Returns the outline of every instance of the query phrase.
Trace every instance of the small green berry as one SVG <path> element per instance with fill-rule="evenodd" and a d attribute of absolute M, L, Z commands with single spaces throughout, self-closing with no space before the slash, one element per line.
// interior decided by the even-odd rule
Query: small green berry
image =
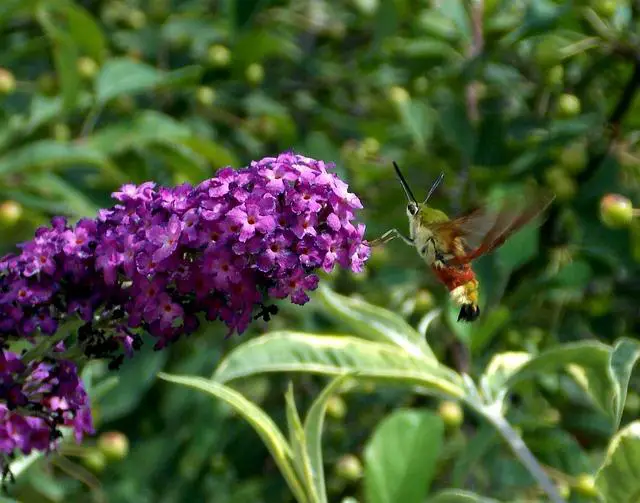
<path fill-rule="evenodd" d="M 214 89 L 210 87 L 206 86 L 200 86 L 196 91 L 196 99 L 199 104 L 207 107 L 212 105 L 215 101 L 216 97 L 216 93 Z"/>
<path fill-rule="evenodd" d="M 557 105 L 558 107 L 558 112 L 561 117 L 567 118 L 572 117 L 578 115 L 581 111 L 581 103 L 578 97 L 572 94 L 565 93 L 559 96 Z"/>
<path fill-rule="evenodd" d="M 335 468 L 337 476 L 352 482 L 359 480 L 363 474 L 363 466 L 359 459 L 354 454 L 346 454 L 339 459 Z"/>
<path fill-rule="evenodd" d="M 218 67 L 224 67 L 228 66 L 231 60 L 231 54 L 230 50 L 226 47 L 220 44 L 216 44 L 209 47 L 207 54 L 207 59 L 209 63 L 213 66 Z"/>
<path fill-rule="evenodd" d="M 107 464 L 107 460 L 104 454 L 100 450 L 96 449 L 90 449 L 81 459 L 81 463 L 87 468 L 94 473 L 98 473 L 103 472 Z"/>
<path fill-rule="evenodd" d="M 5 227 L 9 227 L 15 225 L 21 218 L 23 214 L 23 208 L 21 204 L 12 200 L 8 200 L 0 203 L 0 223 Z"/>
<path fill-rule="evenodd" d="M 112 431 L 101 434 L 98 438 L 97 445 L 107 460 L 111 460 L 118 461 L 124 459 L 128 455 L 129 449 L 129 442 L 127 437 L 123 433 L 116 431 Z"/>
<path fill-rule="evenodd" d="M 445 425 L 448 429 L 455 430 L 459 428 L 464 421 L 464 413 L 461 406 L 456 401 L 443 401 L 438 408 L 438 413 L 442 419 Z"/>
<path fill-rule="evenodd" d="M 0 68 L 0 94 L 6 95 L 10 94 L 14 92 L 16 87 L 16 80 L 12 72 L 4 68 Z"/>
<path fill-rule="evenodd" d="M 264 67 L 257 63 L 252 63 L 247 67 L 245 71 L 245 75 L 250 84 L 256 85 L 259 84 L 263 81 L 264 77 Z"/>
<path fill-rule="evenodd" d="M 607 194 L 600 200 L 600 219 L 605 226 L 612 228 L 624 228 L 630 225 L 634 215 L 634 210 L 631 201 L 627 198 L 618 194 Z"/>
<path fill-rule="evenodd" d="M 80 57 L 77 61 L 77 66 L 80 76 L 86 79 L 90 79 L 94 77 L 98 71 L 99 67 L 97 63 L 91 58 L 87 57 Z"/>
<path fill-rule="evenodd" d="M 404 87 L 398 86 L 392 86 L 388 92 L 389 98 L 392 102 L 400 104 L 409 100 L 410 96 L 408 92 Z"/>

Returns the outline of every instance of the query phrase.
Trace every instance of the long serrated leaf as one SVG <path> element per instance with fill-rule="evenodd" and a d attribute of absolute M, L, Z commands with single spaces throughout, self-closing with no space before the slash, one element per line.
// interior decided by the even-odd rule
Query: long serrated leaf
<path fill-rule="evenodd" d="M 455 398 L 463 398 L 464 392 L 460 376 L 452 370 L 424 357 L 410 355 L 401 349 L 387 344 L 369 341 L 347 336 L 331 335 L 321 335 L 284 331 L 267 334 L 238 346 L 221 362 L 213 376 L 214 380 L 224 383 L 236 379 L 266 372 L 302 372 L 329 375 L 339 375 L 345 372 L 357 372 L 361 377 L 407 385 L 418 386 L 429 392 Z"/>
<path fill-rule="evenodd" d="M 23 182 L 25 187 L 41 188 L 46 190 L 47 195 L 56 200 L 61 201 L 65 208 L 65 213 L 76 217 L 91 216 L 95 215 L 99 206 L 92 201 L 80 190 L 74 187 L 60 177 L 51 172 L 44 172 L 33 176 Z"/>
<path fill-rule="evenodd" d="M 104 169 L 109 162 L 108 158 L 98 151 L 89 146 L 78 143 L 64 143 L 51 140 L 40 140 L 10 151 L 0 158 L 0 174 L 5 174 L 28 171 L 35 168 L 57 168 L 75 164 L 90 164 Z"/>
<path fill-rule="evenodd" d="M 335 378 L 327 385 L 319 396 L 315 399 L 306 416 L 304 426 L 307 448 L 313 475 L 313 482 L 321 503 L 326 503 L 328 500 L 327 496 L 322 453 L 322 433 L 325 415 L 327 407 L 327 403 L 332 394 L 346 379 L 354 374 L 350 373 L 346 373 Z"/>
<path fill-rule="evenodd" d="M 53 18 L 53 14 L 49 7 L 42 5 L 38 10 L 36 16 L 53 47 L 53 57 L 56 69 L 57 76 L 59 80 L 63 98 L 64 109 L 68 111 L 74 107 L 79 93 L 81 81 L 77 66 L 77 61 L 79 54 L 78 48 L 73 39 L 62 29 L 55 25 Z"/>
<path fill-rule="evenodd" d="M 293 465 L 300 480 L 302 480 L 311 501 L 318 501 L 318 496 L 314 482 L 314 476 L 307 448 L 307 444 L 305 432 L 296 406 L 293 388 L 293 384 L 290 382 L 285 396 L 286 408 L 285 406 L 289 436 L 289 441 L 293 453 L 292 458 Z"/>
<path fill-rule="evenodd" d="M 284 436 L 272 419 L 261 409 L 234 390 L 224 385 L 199 377 L 172 375 L 159 372 L 158 377 L 169 382 L 184 385 L 203 392 L 222 400 L 230 406 L 252 426 L 270 452 L 293 493 L 299 502 L 307 502 L 308 499 L 291 463 L 292 451 Z"/>
<path fill-rule="evenodd" d="M 436 362 L 436 357 L 420 333 L 415 330 L 400 316 L 386 309 L 370 304 L 365 301 L 340 295 L 322 284 L 318 290 L 318 295 L 327 311 L 337 316 L 343 321 L 357 334 L 369 340 L 389 343 L 402 348 L 410 354 L 416 356 L 424 356 Z"/>
<path fill-rule="evenodd" d="M 69 35 L 74 41 L 77 46 L 82 47 L 84 53 L 100 63 L 104 59 L 107 48 L 107 43 L 105 35 L 93 16 L 76 2 L 70 1 L 60 1 L 52 4 L 53 7 L 63 13 L 67 19 Z"/>
<path fill-rule="evenodd" d="M 438 415 L 426 410 L 398 410 L 386 418 L 376 429 L 364 450 L 365 467 L 364 480 L 364 487 L 367 503 L 423 503 L 434 475 L 444 436 L 444 423 Z"/>
<path fill-rule="evenodd" d="M 541 372 L 550 372 L 566 366 L 573 363 L 580 366 L 599 367 L 605 368 L 608 361 L 611 347 L 595 341 L 584 341 L 586 342 L 570 343 L 561 345 L 543 352 L 532 358 L 523 365 L 519 367 L 517 371 L 511 374 L 504 384 L 508 387 L 510 387 L 521 381 Z"/>
<path fill-rule="evenodd" d="M 85 140 L 85 145 L 102 154 L 111 156 L 116 155 L 134 148 L 140 148 L 152 143 L 166 144 L 175 142 L 179 143 L 191 137 L 191 133 L 188 128 L 169 116 L 155 111 L 148 110 L 141 113 L 132 121 L 125 122 L 108 126 L 95 133 Z"/>
<path fill-rule="evenodd" d="M 481 496 L 469 491 L 453 489 L 448 489 L 439 492 L 433 496 L 427 499 L 427 503 L 499 503 L 499 501 L 494 499 Z"/>
<path fill-rule="evenodd" d="M 187 67 L 171 72 L 161 71 L 149 65 L 124 58 L 111 58 L 103 66 L 97 78 L 96 85 L 96 99 L 99 103 L 103 104 L 116 97 L 124 95 L 137 94 L 147 91 L 151 91 L 157 88 L 181 84 L 197 80 L 201 72 L 201 67 Z"/>
<path fill-rule="evenodd" d="M 605 459 L 596 476 L 596 485 L 607 503 L 628 503 L 637 501 L 640 494 L 640 421 L 634 421 L 614 435 L 609 444 Z"/>
<path fill-rule="evenodd" d="M 613 394 L 611 398 L 613 410 L 614 430 L 619 427 L 623 412 L 627 394 L 627 390 L 632 371 L 637 362 L 640 357 L 640 342 L 630 339 L 625 338 L 617 340 L 609 357 L 609 363 L 607 368 L 613 389 Z"/>

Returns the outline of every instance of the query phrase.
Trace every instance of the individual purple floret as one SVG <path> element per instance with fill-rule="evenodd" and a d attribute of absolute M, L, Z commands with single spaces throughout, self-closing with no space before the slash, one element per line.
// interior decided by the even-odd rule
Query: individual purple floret
<path fill-rule="evenodd" d="M 157 338 L 157 349 L 197 329 L 202 314 L 208 320 L 222 319 L 231 332 L 243 333 L 260 307 L 259 316 L 273 311 L 266 308 L 270 298 L 288 299 L 300 305 L 309 301 L 307 292 L 316 288 L 318 279 L 313 272 L 320 268 L 330 272 L 336 264 L 359 272 L 370 252 L 363 239 L 364 225 L 354 222 L 355 212 L 363 206 L 324 162 L 287 152 L 276 157 L 265 158 L 242 169 L 223 168 L 214 177 L 194 187 L 186 184 L 173 188 L 157 187 L 151 181 L 137 186 L 128 184 L 112 195 L 119 203 L 111 209 L 101 210 L 96 219 L 82 219 L 73 227 L 62 218 L 54 218 L 50 227 L 39 228 L 34 239 L 22 245 L 21 254 L 4 258 L 0 263 L 0 339 L 31 338 L 38 333 L 51 335 L 68 316 L 76 316 L 85 322 L 76 339 L 86 355 L 94 357 L 112 356 L 139 346 L 139 329 Z"/>

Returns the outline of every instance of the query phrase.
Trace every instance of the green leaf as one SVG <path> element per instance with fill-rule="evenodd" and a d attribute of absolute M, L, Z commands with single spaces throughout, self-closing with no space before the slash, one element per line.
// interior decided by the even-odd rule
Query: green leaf
<path fill-rule="evenodd" d="M 619 427 L 623 412 L 627 394 L 627 391 L 632 371 L 640 356 L 640 342 L 630 339 L 624 338 L 617 341 L 614 346 L 609 358 L 608 373 L 612 382 L 613 392 L 611 399 L 613 409 L 614 429 Z"/>
<path fill-rule="evenodd" d="M 143 148 L 149 144 L 158 143 L 162 144 L 181 143 L 191 137 L 191 133 L 188 128 L 169 116 L 152 110 L 145 110 L 138 115 L 132 120 L 108 126 L 95 133 L 85 140 L 85 144 L 95 150 L 109 156 L 116 155 L 134 148 Z"/>
<path fill-rule="evenodd" d="M 66 16 L 68 28 L 68 32 L 77 47 L 81 47 L 83 52 L 100 64 L 105 56 L 107 48 L 107 42 L 103 32 L 99 25 L 90 13 L 75 2 L 59 1 L 51 6 L 60 11 Z"/>
<path fill-rule="evenodd" d="M 304 426 L 308 454 L 310 461 L 313 477 L 313 483 L 316 491 L 320 498 L 320 502 L 325 503 L 328 501 L 326 489 L 322 451 L 322 433 L 325 415 L 327 407 L 327 403 L 332 394 L 347 378 L 354 374 L 346 373 L 335 378 L 327 385 L 319 396 L 315 399 L 306 416 Z"/>
<path fill-rule="evenodd" d="M 548 373 L 565 367 L 570 364 L 575 364 L 579 366 L 599 368 L 605 369 L 608 361 L 611 348 L 604 344 L 593 341 L 583 341 L 585 342 L 571 343 L 564 344 L 540 353 L 521 366 L 506 379 L 505 386 L 511 387 L 523 380 L 540 373 Z"/>
<path fill-rule="evenodd" d="M 438 107 L 438 115 L 439 123 L 445 137 L 451 146 L 462 153 L 464 159 L 470 160 L 473 156 L 474 152 L 476 148 L 477 138 L 476 132 L 468 117 L 467 110 L 464 103 L 459 100 L 449 99 L 440 107 Z"/>
<path fill-rule="evenodd" d="M 320 285 L 317 294 L 327 311 L 340 319 L 355 333 L 369 340 L 390 343 L 403 349 L 408 353 L 415 356 L 424 356 L 436 362 L 436 357 L 424 338 L 415 330 L 400 316 L 383 308 L 370 304 L 365 301 L 340 295 L 326 286 Z"/>
<path fill-rule="evenodd" d="M 375 430 L 364 451 L 365 466 L 364 487 L 367 503 L 422 503 L 427 495 L 432 480 L 434 476 L 444 437 L 444 425 L 442 419 L 434 413 L 423 410 L 397 410 L 386 418 Z"/>
<path fill-rule="evenodd" d="M 269 31 L 256 31 L 252 30 L 246 32 L 239 38 L 234 46 L 234 55 L 233 64 L 238 68 L 244 70 L 245 66 L 255 62 L 259 63 L 270 57 L 277 57 L 283 59 L 288 59 L 294 61 L 299 59 L 302 53 L 300 47 L 291 40 L 282 36 Z"/>
<path fill-rule="evenodd" d="M 525 352 L 506 352 L 497 354 L 492 357 L 483 374 L 480 381 L 484 392 L 492 399 L 498 399 L 505 398 L 500 394 L 506 393 L 507 389 L 505 385 L 511 377 L 527 363 L 531 360 L 532 356 Z"/>
<path fill-rule="evenodd" d="M 229 166 L 240 166 L 240 161 L 233 152 L 219 144 L 206 139 L 193 136 L 182 140 L 182 143 L 209 161 L 213 166 L 216 169 Z"/>
<path fill-rule="evenodd" d="M 292 450 L 292 457 L 293 465 L 300 480 L 302 480 L 312 501 L 317 501 L 318 497 L 314 480 L 314 476 L 307 448 L 307 442 L 305 436 L 305 432 L 296 406 L 292 383 L 289 383 L 289 387 L 285 396 L 286 406 L 285 406 L 289 436 L 290 445 Z"/>
<path fill-rule="evenodd" d="M 301 502 L 308 501 L 306 494 L 297 477 L 291 462 L 292 458 L 291 449 L 284 436 L 270 417 L 261 409 L 234 390 L 221 384 L 200 377 L 182 376 L 159 373 L 158 377 L 169 382 L 184 385 L 203 392 L 222 400 L 230 406 L 252 426 L 270 452 L 294 495 Z"/>
<path fill-rule="evenodd" d="M 378 51 L 386 38 L 398 31 L 399 17 L 397 2 L 397 0 L 391 0 L 387 1 L 381 1 L 376 11 L 375 22 L 373 30 L 374 40 L 370 51 Z"/>
<path fill-rule="evenodd" d="M 95 215 L 99 206 L 88 198 L 82 191 L 74 187 L 58 176 L 52 173 L 44 172 L 24 182 L 24 186 L 38 190 L 49 198 L 61 201 L 64 205 L 65 209 L 64 213 L 80 217 L 86 217 Z"/>
<path fill-rule="evenodd" d="M 455 487 L 464 487 L 470 474 L 475 467 L 490 450 L 495 445 L 500 441 L 497 430 L 490 424 L 485 422 L 480 424 L 474 435 L 465 446 L 465 449 L 457 455 L 451 474 L 451 484 Z"/>
<path fill-rule="evenodd" d="M 607 414 L 611 415 L 610 401 L 611 391 L 610 382 L 607 376 L 607 368 L 611 350 L 609 346 L 593 341 L 583 341 L 585 342 L 571 343 L 561 345 L 543 352 L 527 361 L 507 377 L 502 392 L 506 392 L 519 382 L 541 373 L 548 373 L 561 369 L 565 369 L 593 400 L 597 406 Z"/>
<path fill-rule="evenodd" d="M 432 393 L 441 394 L 449 397 L 460 398 L 464 395 L 460 376 L 453 371 L 426 358 L 409 355 L 403 350 L 387 344 L 372 342 L 352 337 L 309 334 L 283 331 L 262 335 L 235 348 L 220 364 L 212 378 L 220 383 L 265 372 L 302 372 L 329 375 L 338 375 L 348 372 L 357 372 L 361 378 L 368 378 L 406 385 L 417 385 Z"/>
<path fill-rule="evenodd" d="M 408 98 L 398 102 L 394 102 L 403 125 L 407 133 L 413 140 L 414 146 L 421 152 L 425 151 L 427 143 L 430 139 L 432 135 L 436 115 L 432 108 L 422 101 Z"/>
<path fill-rule="evenodd" d="M 427 499 L 427 503 L 499 503 L 498 500 L 481 496 L 468 491 L 453 489 L 448 489 L 439 492 L 435 495 Z"/>
<path fill-rule="evenodd" d="M 169 72 L 162 71 L 144 63 L 136 62 L 126 58 L 111 58 L 104 64 L 96 80 L 96 99 L 98 103 L 103 104 L 118 96 L 148 92 L 163 87 L 177 86 L 196 82 L 200 76 L 201 68 L 196 66 L 187 67 Z"/>
<path fill-rule="evenodd" d="M 169 355 L 164 351 L 154 351 L 147 343 L 136 356 L 135 361 L 125 361 L 118 372 L 119 380 L 118 385 L 111 389 L 100 399 L 101 419 L 105 422 L 117 420 L 128 414 L 138 406 L 141 398 L 154 383 L 156 374 L 162 369 Z"/>
<path fill-rule="evenodd" d="M 500 267 L 506 272 L 510 273 L 530 260 L 537 255 L 539 246 L 539 228 L 534 225 L 528 225 L 512 236 L 498 249 L 496 253 Z"/>
<path fill-rule="evenodd" d="M 605 459 L 596 476 L 596 485 L 607 503 L 631 503 L 640 500 L 640 421 L 634 421 L 614 435 L 610 442 Z"/>
<path fill-rule="evenodd" d="M 41 6 L 38 10 L 36 17 L 53 45 L 53 57 L 62 92 L 64 109 L 68 111 L 74 107 L 79 93 L 81 81 L 77 66 L 77 62 L 79 55 L 77 47 L 73 40 L 66 31 L 57 27 L 53 20 L 49 7 Z"/>
<path fill-rule="evenodd" d="M 0 158 L 0 174 L 21 173 L 37 168 L 46 169 L 53 169 L 68 166 L 74 164 L 88 164 L 103 168 L 109 164 L 108 158 L 99 151 L 87 145 L 80 143 L 65 143 L 52 140 L 40 140 L 12 150 Z"/>

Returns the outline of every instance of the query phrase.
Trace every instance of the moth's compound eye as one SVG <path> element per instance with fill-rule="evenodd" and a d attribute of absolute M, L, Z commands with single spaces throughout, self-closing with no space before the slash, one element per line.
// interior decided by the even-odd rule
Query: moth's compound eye
<path fill-rule="evenodd" d="M 415 203 L 411 202 L 407 205 L 407 212 L 411 215 L 415 215 L 418 211 L 418 207 Z"/>

